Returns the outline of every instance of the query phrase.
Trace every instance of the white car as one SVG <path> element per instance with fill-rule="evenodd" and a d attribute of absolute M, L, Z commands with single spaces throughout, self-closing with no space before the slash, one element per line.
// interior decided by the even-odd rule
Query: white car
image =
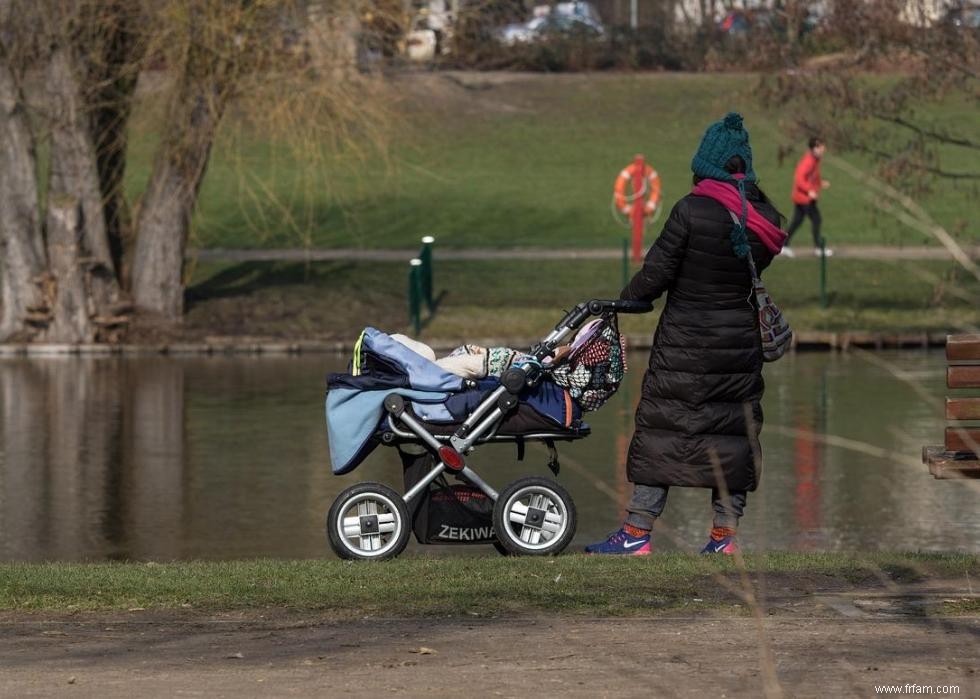
<path fill-rule="evenodd" d="M 578 33 L 598 39 L 606 33 L 598 13 L 592 3 L 577 1 L 575 2 L 560 2 L 553 6 L 540 6 L 535 9 L 535 16 L 526 22 L 507 25 L 499 29 L 496 34 L 499 42 L 508 46 L 531 43 L 552 37 L 565 36 Z"/>

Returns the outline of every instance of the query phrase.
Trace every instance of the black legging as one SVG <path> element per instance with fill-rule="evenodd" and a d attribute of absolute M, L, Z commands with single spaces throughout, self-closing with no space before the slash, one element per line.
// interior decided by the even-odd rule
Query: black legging
<path fill-rule="evenodd" d="M 820 230 L 822 219 L 816 201 L 813 201 L 808 204 L 803 205 L 799 204 L 794 204 L 794 212 L 792 220 L 787 231 L 788 235 L 786 245 L 789 245 L 794 234 L 801 224 L 806 216 L 810 217 L 814 246 L 819 248 L 823 245 L 824 241 L 820 234 Z"/>

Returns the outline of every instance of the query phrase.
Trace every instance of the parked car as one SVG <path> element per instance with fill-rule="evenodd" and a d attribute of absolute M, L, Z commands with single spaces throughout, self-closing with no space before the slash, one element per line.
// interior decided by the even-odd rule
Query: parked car
<path fill-rule="evenodd" d="M 508 46 L 532 43 L 552 38 L 578 36 L 595 39 L 604 36 L 605 30 L 598 13 L 594 6 L 589 2 L 575 1 L 577 2 L 560 2 L 553 6 L 540 6 L 535 9 L 535 16 L 526 22 L 507 25 L 499 29 L 496 34 L 498 42 Z"/>
<path fill-rule="evenodd" d="M 948 8 L 942 20 L 943 24 L 959 29 L 976 29 L 980 28 L 980 5 L 974 4 L 964 4 Z"/>
<path fill-rule="evenodd" d="M 726 13 L 717 23 L 717 30 L 721 35 L 734 38 L 743 37 L 754 32 L 785 32 L 786 22 L 786 16 L 783 11 L 765 8 L 760 8 L 749 10 L 733 10 Z M 816 29 L 824 19 L 819 12 L 811 9 L 803 19 L 799 29 L 801 37 Z"/>

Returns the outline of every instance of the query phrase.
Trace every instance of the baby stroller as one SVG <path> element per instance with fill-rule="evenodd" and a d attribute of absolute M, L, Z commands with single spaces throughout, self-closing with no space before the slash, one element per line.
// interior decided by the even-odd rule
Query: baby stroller
<path fill-rule="evenodd" d="M 514 443 L 521 461 L 526 442 L 543 442 L 551 452 L 549 466 L 556 476 L 560 468 L 554 443 L 588 437 L 591 428 L 581 419 L 583 410 L 595 410 L 616 391 L 625 371 L 625 347 L 617 328 L 617 313 L 645 313 L 653 309 L 651 303 L 615 300 L 593 300 L 579 304 L 564 316 L 551 333 L 498 376 L 473 381 L 453 374 L 382 332 L 368 327 L 358 339 L 348 373 L 329 375 L 326 402 L 327 423 L 333 472 L 338 475 L 352 471 L 379 445 L 398 448 L 404 469 L 405 495 L 377 482 L 361 482 L 339 493 L 327 515 L 326 527 L 329 544 L 342 559 L 387 560 L 402 553 L 413 530 L 419 543 L 494 544 L 502 554 L 553 555 L 563 551 L 576 532 L 575 504 L 565 489 L 552 479 L 534 476 L 517 479 L 498 492 L 475 472 L 470 454 L 482 443 Z M 459 482 L 451 485 L 446 476 Z"/>

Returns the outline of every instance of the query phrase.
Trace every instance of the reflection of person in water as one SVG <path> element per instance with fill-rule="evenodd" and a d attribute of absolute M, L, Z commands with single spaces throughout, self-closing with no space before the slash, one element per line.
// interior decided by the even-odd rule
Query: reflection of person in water
<path fill-rule="evenodd" d="M 794 510 L 797 540 L 794 549 L 811 550 L 819 547 L 815 545 L 814 537 L 819 535 L 822 529 L 821 512 L 821 497 L 819 477 L 821 462 L 823 458 L 821 444 L 813 435 L 819 430 L 815 420 L 808 415 L 801 415 L 797 425 L 797 435 L 794 441 L 794 474 L 795 478 L 794 499 Z"/>

